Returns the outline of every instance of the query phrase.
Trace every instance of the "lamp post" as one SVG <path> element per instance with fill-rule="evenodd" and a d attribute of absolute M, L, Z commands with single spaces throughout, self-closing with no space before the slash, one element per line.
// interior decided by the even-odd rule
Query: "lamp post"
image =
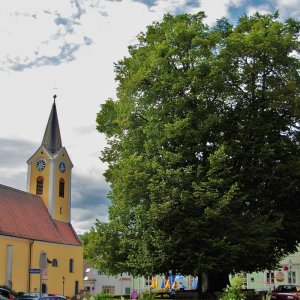
<path fill-rule="evenodd" d="M 64 288 L 65 280 L 65 276 L 63 276 L 62 279 L 62 293 L 64 297 Z"/>

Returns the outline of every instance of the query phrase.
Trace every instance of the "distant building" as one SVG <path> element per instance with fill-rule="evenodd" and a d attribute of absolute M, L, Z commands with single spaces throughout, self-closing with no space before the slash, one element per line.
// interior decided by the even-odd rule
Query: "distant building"
<path fill-rule="evenodd" d="M 71 172 L 73 165 L 66 150 L 62 145 L 55 101 L 55 98 L 41 145 L 28 160 L 27 185 L 27 192 L 22 191 L 0 184 L 0 264 L 1 268 L 0 277 L 0 285 L 7 285 L 17 292 L 27 292 L 40 291 L 53 294 L 62 294 L 71 297 L 79 293 L 83 288 L 82 276 L 83 268 L 83 247 L 70 222 L 71 218 Z M 34 115 L 27 120 L 33 122 Z"/>
<path fill-rule="evenodd" d="M 99 293 L 104 293 L 114 295 L 130 295 L 131 293 L 132 278 L 127 273 L 123 273 L 117 276 L 111 276 L 103 274 L 102 272 L 86 264 L 84 266 L 84 290 L 90 292 L 94 294 Z"/>
<path fill-rule="evenodd" d="M 273 290 L 277 286 L 283 284 L 300 284 L 300 252 L 298 252 L 289 255 L 279 263 L 279 267 L 274 270 L 266 270 L 263 272 L 252 273 L 246 275 L 247 283 L 247 289 L 254 289 L 257 291 L 269 291 Z"/>
<path fill-rule="evenodd" d="M 101 292 L 113 295 L 133 295 L 132 292 L 136 293 L 136 296 L 140 299 L 142 298 L 144 293 L 151 290 L 153 292 L 169 291 L 170 287 L 166 281 L 164 276 L 133 277 L 125 273 L 120 274 L 116 276 L 111 276 L 107 275 L 85 263 L 84 268 L 84 290 L 92 293 L 93 294 L 101 293 Z M 195 286 L 192 286 L 194 281 L 196 284 L 196 278 L 191 276 L 181 276 L 175 280 L 176 275 L 172 284 L 176 285 L 176 289 L 183 288 L 187 290 L 195 289 Z"/>

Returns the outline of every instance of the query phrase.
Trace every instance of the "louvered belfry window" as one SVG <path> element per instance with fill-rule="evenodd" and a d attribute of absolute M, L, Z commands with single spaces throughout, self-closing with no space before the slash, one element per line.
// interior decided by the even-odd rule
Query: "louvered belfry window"
<path fill-rule="evenodd" d="M 70 259 L 69 262 L 69 272 L 72 273 L 74 272 L 74 259 Z"/>
<path fill-rule="evenodd" d="M 41 176 L 40 175 L 37 179 L 36 184 L 36 194 L 38 195 L 42 195 L 43 193 L 43 188 L 44 178 Z"/>
<path fill-rule="evenodd" d="M 61 178 L 59 182 L 59 197 L 64 197 L 65 183 L 64 179 Z"/>

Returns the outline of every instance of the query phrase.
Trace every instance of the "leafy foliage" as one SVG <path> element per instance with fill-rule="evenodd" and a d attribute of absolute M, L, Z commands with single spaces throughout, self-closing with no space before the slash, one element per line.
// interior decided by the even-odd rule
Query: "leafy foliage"
<path fill-rule="evenodd" d="M 101 270 L 116 274 L 125 271 L 135 274 L 151 274 L 164 273 L 170 270 L 184 274 L 250 272 L 274 267 L 280 258 L 295 250 L 300 240 L 299 201 L 300 180 L 299 117 L 299 91 L 300 87 L 299 64 L 299 23 L 293 20 L 279 21 L 278 14 L 266 15 L 242 16 L 235 28 L 224 18 L 211 28 L 204 24 L 204 13 L 192 15 L 165 16 L 161 23 L 155 23 L 138 36 L 138 43 L 129 47 L 130 55 L 117 63 L 115 69 L 118 83 L 117 100 L 108 99 L 97 116 L 98 130 L 106 134 L 109 146 L 103 151 L 102 160 L 109 164 L 104 176 L 111 185 L 109 196 L 112 202 L 109 212 L 110 224 L 97 223 L 96 228 L 88 234 L 86 254 Z"/>
<path fill-rule="evenodd" d="M 242 286 L 244 282 L 244 279 L 240 277 L 236 276 L 234 277 L 233 277 L 231 281 L 231 285 L 226 288 L 220 299 L 223 300 L 245 300 L 246 298 L 246 293 L 242 290 Z"/>

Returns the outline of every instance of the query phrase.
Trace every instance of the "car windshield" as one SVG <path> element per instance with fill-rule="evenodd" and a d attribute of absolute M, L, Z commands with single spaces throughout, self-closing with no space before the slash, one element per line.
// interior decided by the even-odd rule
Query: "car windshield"
<path fill-rule="evenodd" d="M 285 293 L 294 293 L 298 291 L 296 290 L 298 290 L 296 286 L 292 285 L 280 285 L 282 286 L 278 286 L 275 290 L 276 292 Z"/>

